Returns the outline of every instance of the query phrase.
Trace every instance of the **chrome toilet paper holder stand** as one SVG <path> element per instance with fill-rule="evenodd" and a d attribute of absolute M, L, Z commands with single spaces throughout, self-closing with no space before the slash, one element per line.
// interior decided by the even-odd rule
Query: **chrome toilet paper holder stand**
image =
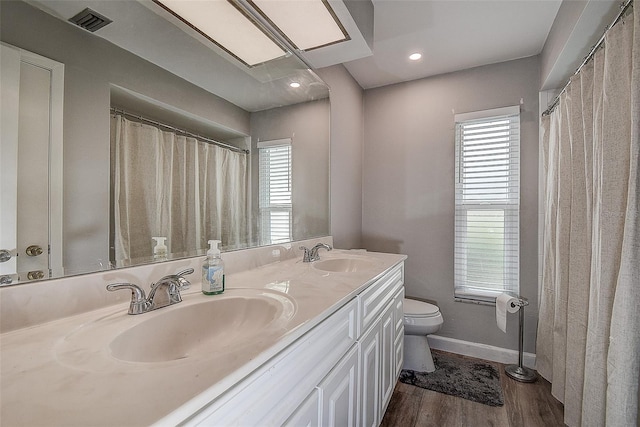
<path fill-rule="evenodd" d="M 507 365 L 505 368 L 505 373 L 511 378 L 517 381 L 529 383 L 537 381 L 537 375 L 535 371 L 527 367 L 523 366 L 523 351 L 524 329 L 524 307 L 530 304 L 528 301 L 520 297 L 518 297 L 516 301 L 511 302 L 512 308 L 519 305 L 519 357 L 517 365 L 513 364 Z"/>

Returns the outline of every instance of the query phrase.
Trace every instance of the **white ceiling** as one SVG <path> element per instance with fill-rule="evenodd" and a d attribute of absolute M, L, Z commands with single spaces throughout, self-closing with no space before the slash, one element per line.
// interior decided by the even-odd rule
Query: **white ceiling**
<path fill-rule="evenodd" d="M 373 0 L 374 12 L 373 55 L 345 63 L 346 68 L 362 87 L 366 89 L 464 69 L 536 55 L 541 52 L 562 0 L 504 0 L 496 1 L 474 0 L 451 0 L 445 1 L 423 0 Z M 424 56 L 418 61 L 409 61 L 408 54 L 419 51 Z"/>

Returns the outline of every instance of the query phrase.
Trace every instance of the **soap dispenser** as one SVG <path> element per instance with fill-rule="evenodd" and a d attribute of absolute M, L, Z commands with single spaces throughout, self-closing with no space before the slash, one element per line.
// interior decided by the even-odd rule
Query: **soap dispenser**
<path fill-rule="evenodd" d="M 153 249 L 153 256 L 154 260 L 166 260 L 168 251 L 165 243 L 166 237 L 152 237 L 153 240 L 155 240 L 156 244 Z"/>
<path fill-rule="evenodd" d="M 210 247 L 207 253 L 207 258 L 203 264 L 202 269 L 202 292 L 206 295 L 212 295 L 221 294 L 224 290 L 225 286 L 224 265 L 220 255 L 219 244 L 222 242 L 218 240 L 209 240 L 208 243 Z"/>

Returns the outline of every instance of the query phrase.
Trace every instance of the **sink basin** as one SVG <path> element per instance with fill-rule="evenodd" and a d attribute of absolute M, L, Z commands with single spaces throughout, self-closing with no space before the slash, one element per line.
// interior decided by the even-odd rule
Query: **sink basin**
<path fill-rule="evenodd" d="M 263 294 L 259 296 L 240 296 L 228 295 L 194 304 L 181 306 L 144 321 L 128 329 L 117 336 L 109 345 L 112 356 L 121 360 L 135 362 L 158 362 L 182 359 L 206 351 L 220 352 L 238 345 L 249 343 L 256 336 L 286 315 L 284 300 L 276 298 L 269 294 Z"/>
<path fill-rule="evenodd" d="M 333 258 L 331 259 L 322 260 L 312 263 L 313 267 L 319 270 L 329 272 L 339 272 L 341 273 L 358 272 L 371 269 L 376 265 L 371 261 L 359 258 Z"/>
<path fill-rule="evenodd" d="M 181 303 L 147 313 L 132 316 L 120 309 L 83 325 L 66 336 L 56 347 L 56 355 L 59 362 L 76 369 L 106 372 L 112 370 L 112 364 L 119 361 L 138 364 L 141 368 L 149 363 L 176 362 L 194 357 L 202 358 L 234 352 L 253 345 L 258 341 L 281 335 L 286 331 L 286 325 L 296 312 L 295 303 L 285 294 L 271 290 L 233 289 L 214 297 L 204 297 L 198 294 L 186 295 Z"/>

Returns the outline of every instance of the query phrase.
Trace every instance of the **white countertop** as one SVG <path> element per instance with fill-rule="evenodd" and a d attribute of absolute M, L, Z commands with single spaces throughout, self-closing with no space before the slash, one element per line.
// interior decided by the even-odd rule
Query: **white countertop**
<path fill-rule="evenodd" d="M 303 335 L 358 294 L 382 274 L 405 259 L 404 255 L 334 250 L 321 253 L 321 259 L 363 257 L 372 262 L 372 267 L 362 271 L 339 273 L 321 271 L 295 258 L 226 276 L 227 295 L 242 293 L 242 289 L 258 289 L 282 294 L 292 301 L 295 311 L 287 321 L 278 325 L 277 331 L 257 337 L 234 351 L 221 352 L 212 347 L 209 354 L 166 362 L 137 363 L 118 360 L 97 344 L 105 340 L 104 336 L 86 337 L 87 346 L 76 345 L 78 334 L 97 321 L 120 325 L 151 318 L 183 305 L 220 296 L 206 296 L 200 293 L 199 270 L 191 276 L 192 288 L 183 293 L 183 303 L 137 316 L 127 316 L 128 303 L 115 305 L 47 323 L 5 333 L 0 336 L 0 422 L 3 426 L 26 425 L 83 425 L 147 425 L 163 420 L 171 423 L 200 409 Z M 185 324 L 183 328 L 203 328 L 207 326 Z"/>

